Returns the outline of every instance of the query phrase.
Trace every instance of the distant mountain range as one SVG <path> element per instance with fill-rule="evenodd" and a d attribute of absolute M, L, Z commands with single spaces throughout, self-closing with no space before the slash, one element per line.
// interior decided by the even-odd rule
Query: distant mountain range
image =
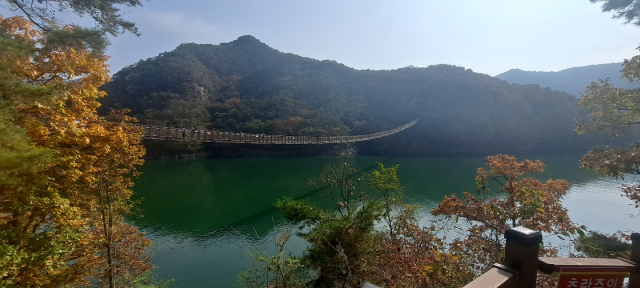
<path fill-rule="evenodd" d="M 518 69 L 512 69 L 495 76 L 512 84 L 536 84 L 542 87 L 548 87 L 555 90 L 562 91 L 580 98 L 581 94 L 590 83 L 603 79 L 608 79 L 615 87 L 628 89 L 639 88 L 639 83 L 630 82 L 626 79 L 621 77 L 622 75 L 620 71 L 622 67 L 622 63 L 608 63 L 610 64 L 589 65 L 589 66 L 569 68 L 556 72 L 525 71 Z"/>

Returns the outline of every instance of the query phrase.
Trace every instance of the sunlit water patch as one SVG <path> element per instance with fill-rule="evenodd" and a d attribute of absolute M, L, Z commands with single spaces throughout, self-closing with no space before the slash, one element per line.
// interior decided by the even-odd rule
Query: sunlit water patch
<path fill-rule="evenodd" d="M 595 230 L 606 233 L 612 233 L 619 230 L 624 231 L 637 231 L 640 226 L 640 218 L 636 218 L 640 211 L 633 206 L 633 202 L 629 199 L 621 196 L 621 189 L 623 185 L 632 185 L 640 182 L 640 175 L 629 175 L 622 179 L 616 180 L 612 178 L 601 177 L 573 184 L 563 201 L 563 205 L 568 209 L 569 215 L 574 222 L 586 225 L 588 229 Z"/>

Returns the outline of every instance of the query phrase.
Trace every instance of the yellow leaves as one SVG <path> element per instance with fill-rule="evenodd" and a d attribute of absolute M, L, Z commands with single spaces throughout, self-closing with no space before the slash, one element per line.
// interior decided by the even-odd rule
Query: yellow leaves
<path fill-rule="evenodd" d="M 131 126 L 131 118 L 121 115 L 110 121 L 97 115 L 96 110 L 100 105 L 96 100 L 107 95 L 97 88 L 109 80 L 106 57 L 96 57 L 86 50 L 48 44 L 39 31 L 33 30 L 29 21 L 16 17 L 5 19 L 0 16 L 0 28 L 15 39 L 23 39 L 35 52 L 0 54 L 0 63 L 9 76 L 28 87 L 6 97 L 7 104 L 12 105 L 16 112 L 14 124 L 24 128 L 34 146 L 52 148 L 54 161 L 43 164 L 41 169 L 31 175 L 21 175 L 38 184 L 32 187 L 15 189 L 0 189 L 3 199 L 10 199 L 12 207 L 4 202 L 0 207 L 0 226 L 10 222 L 25 226 L 24 233 L 11 236 L 26 243 L 30 241 L 50 241 L 38 244 L 44 247 L 53 247 L 51 251 L 40 251 L 48 256 L 41 266 L 29 263 L 34 274 L 20 286 L 51 286 L 88 283 L 83 277 L 97 277 L 96 271 L 103 269 L 105 235 L 100 232 L 103 228 L 101 213 L 107 210 L 100 201 L 103 191 L 109 191 L 109 199 L 115 210 L 111 216 L 117 221 L 113 239 L 128 241 L 125 246 L 143 247 L 149 243 L 133 228 L 122 223 L 122 213 L 129 211 L 132 181 L 124 175 L 137 175 L 136 166 L 142 164 L 144 149 L 140 144 L 141 129 Z M 118 251 L 125 261 L 138 258 L 126 254 L 136 252 Z M 38 237 L 38 233 L 43 233 L 49 228 L 52 235 L 59 238 Z M 50 275 L 56 275 L 57 282 L 51 285 Z M 40 274 L 41 270 L 51 270 L 46 277 Z M 66 266 L 73 258 L 73 267 Z M 35 88 L 43 88 L 35 93 L 31 92 Z M 146 264 L 135 264 L 145 269 Z"/>

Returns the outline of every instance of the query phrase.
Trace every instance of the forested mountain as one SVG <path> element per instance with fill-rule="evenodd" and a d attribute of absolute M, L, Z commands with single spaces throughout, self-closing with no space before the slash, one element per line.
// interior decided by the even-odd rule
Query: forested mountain
<path fill-rule="evenodd" d="M 592 82 L 596 82 L 601 79 L 608 79 L 615 87 L 627 89 L 632 89 L 640 87 L 637 83 L 633 83 L 622 77 L 621 68 L 622 70 L 622 63 L 611 63 L 607 64 L 603 64 L 565 69 L 557 72 L 524 71 L 519 69 L 512 69 L 495 76 L 500 79 L 515 84 L 536 84 L 542 87 L 548 87 L 552 89 L 565 92 L 578 97 L 584 92 L 586 87 Z"/>
<path fill-rule="evenodd" d="M 367 133 L 392 128 L 416 118 L 421 119 L 417 125 L 397 135 L 360 144 L 360 151 L 400 155 L 439 155 L 532 152 L 584 149 L 592 145 L 592 141 L 574 132 L 574 124 L 579 114 L 573 96 L 536 85 L 511 85 L 501 80 L 460 67 L 446 65 L 378 71 L 353 69 L 333 61 L 320 61 L 278 51 L 250 36 L 243 36 L 232 42 L 215 45 L 190 43 L 127 67 L 116 73 L 112 81 L 103 87 L 110 95 L 105 102 L 105 110 L 126 107 L 145 124 L 203 128 L 256 133 L 299 135 L 341 135 Z"/>

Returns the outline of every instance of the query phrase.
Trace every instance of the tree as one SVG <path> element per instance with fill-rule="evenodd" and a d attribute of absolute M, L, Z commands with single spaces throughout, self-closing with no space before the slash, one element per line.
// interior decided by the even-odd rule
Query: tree
<path fill-rule="evenodd" d="M 55 30 L 65 23 L 61 23 L 62 17 L 58 17 L 55 13 L 63 13 L 68 10 L 79 16 L 88 16 L 95 20 L 97 27 L 97 31 L 105 32 L 114 35 L 126 32 L 130 32 L 134 34 L 139 35 L 134 23 L 124 20 L 119 13 L 120 9 L 116 6 L 121 5 L 133 7 L 142 5 L 139 0 L 93 0 L 89 1 L 83 0 L 38 0 L 34 1 L 18 0 L 5 0 L 9 7 L 22 13 L 35 25 L 43 31 L 51 31 Z M 79 26 L 71 26 L 73 30 Z"/>
<path fill-rule="evenodd" d="M 451 246 L 464 256 L 477 273 L 483 272 L 494 263 L 502 262 L 504 247 L 503 233 L 508 229 L 518 226 L 523 226 L 536 231 L 545 232 L 551 235 L 568 236 L 575 233 L 581 232 L 581 228 L 571 221 L 560 201 L 569 188 L 569 183 L 563 180 L 548 180 L 544 182 L 532 177 L 522 177 L 526 175 L 544 171 L 545 165 L 540 161 L 524 160 L 518 163 L 515 157 L 501 154 L 486 157 L 487 168 L 479 168 L 477 172 L 476 196 L 464 191 L 464 197 L 448 196 L 432 211 L 433 215 L 442 216 L 448 219 L 455 219 L 457 224 L 459 219 L 464 219 L 466 237 L 454 240 Z M 554 255 L 555 249 L 543 249 L 542 255 Z M 496 184 L 499 188 L 499 193 L 494 193 L 488 188 Z"/>
<path fill-rule="evenodd" d="M 40 33 L 29 30 L 29 24 L 21 18 L 0 19 L 0 39 L 3 58 L 0 62 L 0 90 L 2 113 L 2 127 L 4 131 L 2 138 L 2 154 L 3 160 L 0 190 L 1 239 L 0 283 L 4 286 L 14 285 L 19 286 L 42 286 L 60 282 L 49 271 L 61 272 L 64 258 L 75 246 L 80 230 L 77 225 L 70 224 L 79 217 L 79 211 L 70 206 L 68 199 L 63 199 L 54 189 L 47 189 L 48 181 L 41 176 L 46 169 L 54 163 L 53 150 L 38 146 L 30 140 L 27 129 L 17 121 L 21 115 L 20 107 L 26 102 L 38 103 L 46 101 L 52 90 L 51 88 L 33 84 L 23 80 L 22 76 L 29 73 L 25 73 L 29 64 L 28 57 L 35 54 L 35 44 L 30 37 L 37 37 Z M 24 63 L 20 67 L 16 67 L 16 63 Z"/>
<path fill-rule="evenodd" d="M 339 165 L 327 164 L 319 177 L 318 181 L 322 195 L 331 199 L 335 210 L 326 211 L 311 203 L 307 200 L 294 200 L 288 197 L 278 201 L 275 206 L 283 211 L 288 219 L 310 228 L 308 232 L 300 234 L 310 245 L 302 259 L 303 263 L 308 267 L 317 270 L 318 274 L 314 287 L 350 287 L 359 284 L 363 277 L 363 269 L 374 255 L 372 248 L 374 225 L 376 221 L 380 219 L 383 213 L 383 206 L 381 202 L 371 199 L 359 185 L 364 183 L 363 175 L 352 165 L 343 161 Z"/>
<path fill-rule="evenodd" d="M 417 207 L 408 205 L 402 205 L 395 210 L 393 215 L 394 231 L 393 235 L 378 233 L 373 246 L 376 261 L 364 267 L 368 281 L 384 287 L 461 287 L 473 280 L 476 276 L 461 253 L 454 249 L 443 239 L 437 234 L 442 230 L 433 225 L 426 227 L 421 227 L 416 214 Z"/>
<path fill-rule="evenodd" d="M 631 129 L 640 123 L 640 90 L 628 90 L 616 88 L 609 84 L 607 80 L 600 80 L 598 83 L 594 82 L 586 89 L 582 99 L 577 104 L 582 107 L 589 109 L 591 118 L 577 123 L 576 128 L 577 133 L 583 133 L 595 131 L 607 131 L 613 137 L 624 135 Z M 622 147 L 600 146 L 592 148 L 581 160 L 582 168 L 591 169 L 598 173 L 617 178 L 623 178 L 625 173 L 632 174 L 640 174 L 640 159 L 638 155 L 640 151 L 640 146 L 636 144 Z M 640 207 L 640 184 L 624 187 L 622 191 L 625 196 L 634 201 L 636 208 Z M 630 79 L 636 80 L 640 79 L 637 67 L 629 66 L 625 60 L 623 72 Z M 634 61 L 640 61 L 639 57 Z"/>
<path fill-rule="evenodd" d="M 150 244 L 136 228 L 124 222 L 122 216 L 129 210 L 132 183 L 130 177 L 135 175 L 136 166 L 142 164 L 141 129 L 130 125 L 134 120 L 118 112 L 109 119 L 96 115 L 97 99 L 106 95 L 97 88 L 109 79 L 105 57 L 94 54 L 84 47 L 66 47 L 53 43 L 40 30 L 32 29 L 32 23 L 21 17 L 0 18 L 0 49 L 4 52 L 0 61 L 0 128 L 10 133 L 1 137 L 0 156 L 10 160 L 3 164 L 0 178 L 0 286 L 39 287 L 54 287 L 68 285 L 87 285 L 91 279 L 98 279 L 108 287 L 128 286 L 152 268 L 143 248 Z"/>
<path fill-rule="evenodd" d="M 640 123 L 640 90 L 636 89 L 630 90 L 615 88 L 606 79 L 595 82 L 586 88 L 583 98 L 577 103 L 582 107 L 590 110 L 591 118 L 576 125 L 576 132 L 581 133 L 596 131 L 608 131 L 613 137 L 625 134 L 633 127 Z M 625 173 L 634 174 L 640 174 L 640 160 L 637 156 L 638 144 L 624 147 L 595 147 L 580 160 L 583 168 L 592 169 L 599 173 L 617 178 L 623 177 Z M 603 2 L 603 12 L 616 11 L 615 18 L 624 18 L 625 22 L 640 26 L 640 1 L 590 0 L 592 3 Z M 624 77 L 631 81 L 640 81 L 640 54 L 629 59 L 624 59 L 622 71 Z M 635 203 L 636 208 L 640 207 L 640 182 L 639 184 L 622 188 L 623 194 Z"/>
<path fill-rule="evenodd" d="M 636 0 L 588 0 L 592 3 L 602 3 L 602 12 L 614 12 L 614 18 L 622 18 L 626 24 L 631 23 L 640 26 L 640 1 Z"/>
<path fill-rule="evenodd" d="M 328 164 L 316 181 L 321 195 L 332 200 L 332 209 L 323 209 L 307 200 L 295 200 L 287 198 L 278 201 L 275 206 L 285 212 L 286 218 L 300 224 L 305 232 L 299 234 L 311 245 L 300 260 L 306 267 L 317 271 L 317 278 L 311 282 L 315 287 L 354 287 L 365 281 L 386 287 L 459 287 L 471 281 L 474 275 L 460 252 L 454 250 L 436 234 L 440 231 L 435 226 L 421 227 L 416 214 L 416 207 L 402 203 L 402 186 L 397 175 L 400 166 L 385 167 L 381 162 L 371 174 L 363 174 L 344 160 L 338 165 Z M 282 258 L 282 251 L 276 257 L 256 258 L 266 263 L 251 273 L 242 275 L 246 284 L 274 285 L 286 277 L 273 277 L 271 282 L 265 282 L 267 272 L 290 276 L 295 270 L 298 258 Z M 390 231 L 376 228 L 376 223 L 383 221 Z M 299 282 L 291 287 L 302 287 Z"/>
<path fill-rule="evenodd" d="M 238 284 L 253 288 L 272 287 L 284 288 L 305 287 L 311 278 L 307 270 L 302 264 L 299 258 L 286 254 L 285 245 L 291 236 L 291 231 L 288 230 L 282 233 L 276 244 L 277 252 L 275 255 L 270 255 L 264 247 L 253 247 L 258 250 L 255 254 L 247 252 L 253 261 L 253 266 L 249 269 L 238 275 Z"/>
<path fill-rule="evenodd" d="M 137 0 L 38 0 L 31 1 L 20 0 L 4 0 L 0 4 L 4 3 L 12 11 L 27 17 L 29 21 L 47 35 L 49 46 L 74 47 L 78 49 L 87 49 L 96 54 L 103 54 L 109 42 L 104 35 L 108 34 L 114 36 L 127 32 L 140 35 L 134 23 L 124 20 L 119 13 L 121 5 L 132 7 L 141 6 L 141 2 Z M 71 12 L 82 17 L 88 16 L 95 21 L 95 26 L 91 28 L 84 28 L 79 25 L 63 22 L 64 17 L 56 15 Z"/>
<path fill-rule="evenodd" d="M 590 231 L 589 234 L 581 235 L 576 242 L 576 250 L 581 253 L 582 253 L 588 257 L 595 258 L 616 258 L 623 257 L 631 260 L 631 243 L 628 243 L 630 237 L 619 232 L 612 235 L 608 235 L 595 231 Z"/>
<path fill-rule="evenodd" d="M 378 163 L 378 169 L 374 170 L 369 176 L 369 183 L 378 193 L 381 199 L 380 199 L 384 205 L 382 218 L 386 223 L 389 229 L 390 236 L 394 237 L 394 218 L 391 214 L 400 207 L 403 203 L 402 190 L 403 188 L 398 177 L 397 173 L 400 167 L 399 164 L 386 168 L 384 167 L 383 163 Z"/>
<path fill-rule="evenodd" d="M 589 110 L 591 118 L 577 123 L 575 130 L 579 133 L 598 131 L 606 131 L 613 137 L 624 135 L 630 132 L 640 121 L 640 89 L 627 90 L 614 87 L 606 78 L 593 83 L 587 87 L 578 105 Z M 640 147 L 637 142 L 636 144 L 621 147 L 601 146 L 592 148 L 580 161 L 583 168 L 591 169 L 598 173 L 617 178 L 623 178 L 625 174 L 640 174 L 640 158 L 637 157 Z M 594 231 L 589 231 L 589 235 L 582 235 L 576 242 L 576 249 L 585 255 L 591 257 L 610 257 L 625 256 L 624 252 L 629 250 L 628 237 L 619 231 L 612 235 L 607 235 Z M 614 18 L 623 18 L 625 23 L 640 26 L 640 1 L 589 0 L 593 3 L 604 2 L 602 8 L 603 12 L 615 12 Z M 640 79 L 640 54 L 623 61 L 622 75 L 630 81 L 636 81 Z M 624 186 L 622 190 L 623 194 L 635 203 L 636 208 L 640 208 L 640 183 L 629 186 Z"/>
<path fill-rule="evenodd" d="M 600 80 L 597 82 L 593 82 L 587 87 L 578 103 L 580 107 L 588 109 L 591 115 L 591 119 L 577 123 L 576 130 L 578 133 L 582 133 L 605 130 L 609 132 L 612 136 L 620 136 L 626 134 L 628 129 L 639 123 L 640 117 L 640 94 L 632 90 L 627 90 L 613 87 L 607 80 Z"/>

